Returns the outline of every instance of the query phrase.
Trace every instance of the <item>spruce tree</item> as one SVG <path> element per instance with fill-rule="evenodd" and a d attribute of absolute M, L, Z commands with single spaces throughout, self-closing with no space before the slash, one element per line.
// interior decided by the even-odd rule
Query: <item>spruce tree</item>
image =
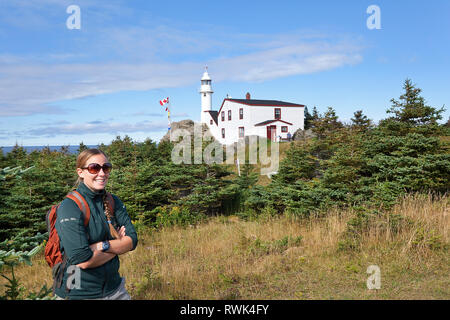
<path fill-rule="evenodd" d="M 305 106 L 304 111 L 304 130 L 308 130 L 309 129 L 313 126 L 313 122 L 315 118 L 309 113 L 308 108 L 309 107 Z"/>
<path fill-rule="evenodd" d="M 339 121 L 335 111 L 332 107 L 328 107 L 327 111 L 325 112 L 323 116 L 318 118 L 314 120 L 314 126 L 313 131 L 319 139 L 323 139 L 329 136 L 334 134 L 337 130 L 343 127 L 343 124 Z"/>
<path fill-rule="evenodd" d="M 368 119 L 366 115 L 364 115 L 362 110 L 356 110 L 358 111 L 354 112 L 354 118 L 351 118 L 352 123 L 351 126 L 352 128 L 360 130 L 366 130 L 371 127 L 372 127 L 372 121 L 369 119 Z"/>
<path fill-rule="evenodd" d="M 312 115 L 313 121 L 318 120 L 321 116 L 319 112 L 318 111 L 316 106 L 313 107 L 313 111 Z"/>
<path fill-rule="evenodd" d="M 89 148 L 82 142 L 81 141 L 77 150 L 77 153 L 80 153 L 85 150 Z"/>
<path fill-rule="evenodd" d="M 399 98 L 399 100 L 391 99 L 392 106 L 385 112 L 394 115 L 380 122 L 379 126 L 393 134 L 399 135 L 403 135 L 414 132 L 429 135 L 435 135 L 442 131 L 437 121 L 442 119 L 442 114 L 445 110 L 444 107 L 439 109 L 426 105 L 425 99 L 420 94 L 422 90 L 420 88 L 416 88 L 410 79 L 406 79 L 403 86 L 404 92 Z"/>

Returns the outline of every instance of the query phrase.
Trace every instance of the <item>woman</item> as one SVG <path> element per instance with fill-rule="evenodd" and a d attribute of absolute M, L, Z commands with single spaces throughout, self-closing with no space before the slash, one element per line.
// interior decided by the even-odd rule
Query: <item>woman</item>
<path fill-rule="evenodd" d="M 83 214 L 75 202 L 68 198 L 63 200 L 57 212 L 57 220 L 55 225 L 60 241 L 61 250 L 67 258 L 67 262 L 62 269 L 63 274 L 61 286 L 54 290 L 58 298 L 69 299 L 122 299 L 129 300 L 130 297 L 125 288 L 125 282 L 119 273 L 119 255 L 135 249 L 137 242 L 137 235 L 124 205 L 119 198 L 112 194 L 114 205 L 114 212 L 110 212 L 111 207 L 105 190 L 112 167 L 105 153 L 97 149 L 89 149 L 81 152 L 77 157 L 76 170 L 78 177 L 76 190 L 83 196 L 90 208 L 90 217 L 87 227 L 85 227 Z M 114 225 L 117 229 L 109 227 Z"/>

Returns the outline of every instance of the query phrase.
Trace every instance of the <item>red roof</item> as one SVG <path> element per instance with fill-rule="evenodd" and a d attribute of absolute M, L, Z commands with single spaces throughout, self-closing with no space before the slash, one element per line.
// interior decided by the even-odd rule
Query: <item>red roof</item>
<path fill-rule="evenodd" d="M 305 107 L 304 105 L 291 103 L 282 101 L 274 100 L 268 100 L 248 99 L 233 99 L 225 98 L 218 112 L 219 114 L 226 100 L 227 101 L 235 102 L 237 103 L 251 106 L 272 107 Z"/>
<path fill-rule="evenodd" d="M 254 125 L 257 126 L 261 126 L 265 125 L 278 121 L 285 123 L 289 125 L 291 125 L 293 124 L 286 121 L 280 119 L 276 119 L 274 120 L 268 120 L 261 122 L 257 124 Z"/>

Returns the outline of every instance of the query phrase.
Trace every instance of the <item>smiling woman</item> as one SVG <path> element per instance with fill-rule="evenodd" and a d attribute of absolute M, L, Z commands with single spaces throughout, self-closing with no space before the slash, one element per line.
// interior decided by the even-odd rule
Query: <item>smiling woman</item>
<path fill-rule="evenodd" d="M 125 279 L 120 277 L 118 256 L 135 249 L 137 242 L 137 234 L 124 205 L 119 198 L 109 193 L 105 189 L 113 166 L 104 152 L 98 149 L 86 149 L 77 156 L 76 169 L 78 176 L 76 192 L 83 198 L 77 200 L 89 208 L 88 222 L 85 226 L 85 217 L 73 199 L 68 198 L 64 199 L 57 211 L 57 220 L 55 225 L 60 241 L 60 247 L 64 257 L 61 267 L 56 272 L 54 291 L 59 299 L 101 299 L 110 300 L 114 299 L 127 300 L 131 298 L 125 288 Z M 79 278 L 75 281 L 80 285 L 72 286 L 73 269 Z"/>
<path fill-rule="evenodd" d="M 108 180 L 112 167 L 104 153 L 100 151 L 100 153 L 92 155 L 92 151 L 90 153 L 87 149 L 86 152 L 82 152 L 77 160 L 77 164 L 78 184 L 82 182 L 90 189 L 94 191 L 100 191 L 104 189 Z M 87 165 L 87 160 L 89 160 L 89 164 Z M 91 150 L 95 150 L 97 149 L 89 149 Z"/>

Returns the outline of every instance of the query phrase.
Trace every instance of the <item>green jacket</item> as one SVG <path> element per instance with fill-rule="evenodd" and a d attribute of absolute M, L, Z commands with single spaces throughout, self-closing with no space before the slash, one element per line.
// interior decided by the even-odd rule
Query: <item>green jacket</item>
<path fill-rule="evenodd" d="M 64 272 L 63 281 L 61 287 L 55 289 L 55 294 L 63 298 L 76 299 L 92 299 L 104 297 L 114 292 L 119 286 L 121 282 L 119 271 L 120 262 L 117 256 L 103 265 L 95 268 L 83 269 L 78 268 L 76 272 L 80 272 L 80 286 L 67 290 L 67 278 L 70 277 L 70 283 L 76 284 L 76 282 L 72 282 L 75 277 L 75 270 L 69 269 L 70 273 L 67 272 L 67 268 L 72 265 L 76 265 L 88 260 L 92 257 L 93 253 L 88 245 L 101 241 L 113 239 L 110 234 L 108 227 L 103 205 L 103 196 L 105 191 L 98 192 L 94 192 L 87 187 L 84 183 L 81 182 L 77 190 L 86 200 L 90 208 L 91 214 L 88 226 L 85 228 L 81 211 L 73 200 L 67 198 L 63 200 L 57 212 L 57 220 L 55 225 L 60 241 L 61 251 L 67 255 L 67 263 L 63 271 Z M 137 234 L 124 205 L 120 199 L 113 195 L 115 202 L 114 211 L 115 223 L 119 226 L 125 226 L 126 230 L 126 235 L 131 237 L 134 251 L 137 244 Z"/>

